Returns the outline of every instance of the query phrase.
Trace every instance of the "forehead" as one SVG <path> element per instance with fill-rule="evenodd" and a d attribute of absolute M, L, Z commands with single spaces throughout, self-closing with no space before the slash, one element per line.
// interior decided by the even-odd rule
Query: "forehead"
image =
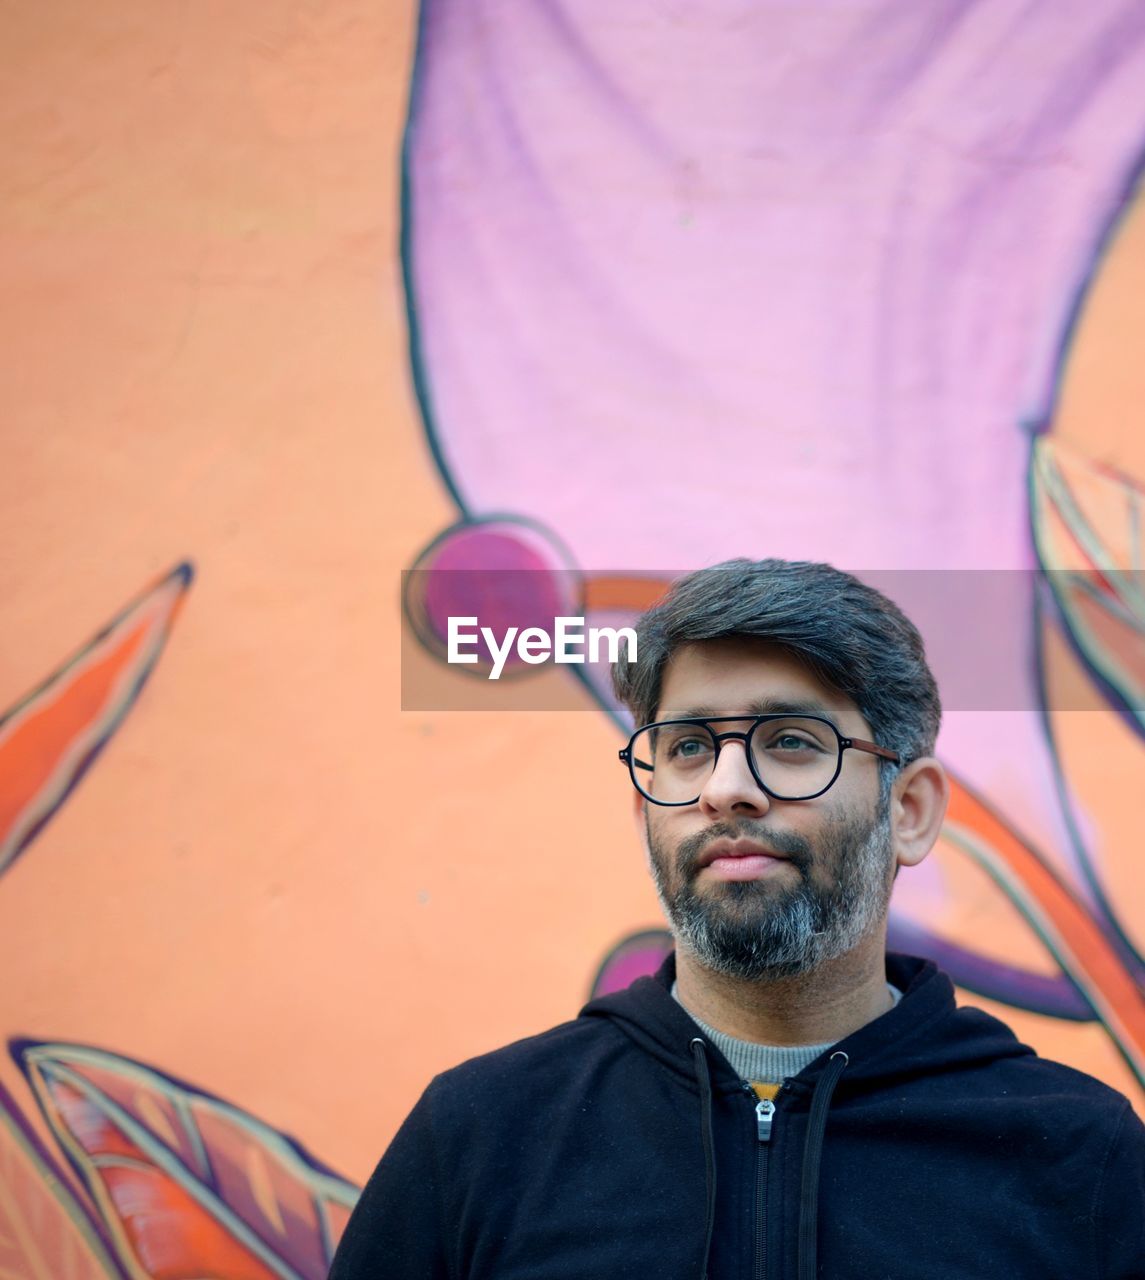
<path fill-rule="evenodd" d="M 842 731 L 856 735 L 870 734 L 869 726 L 850 698 L 822 682 L 800 659 L 768 642 L 748 637 L 736 637 L 690 644 L 680 648 L 667 663 L 663 677 L 657 719 L 711 715 L 761 714 L 771 710 L 800 710 L 829 717 Z"/>

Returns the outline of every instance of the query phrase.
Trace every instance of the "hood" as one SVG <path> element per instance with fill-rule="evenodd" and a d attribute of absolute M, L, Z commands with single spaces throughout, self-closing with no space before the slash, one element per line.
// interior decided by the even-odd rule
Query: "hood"
<path fill-rule="evenodd" d="M 890 952 L 886 959 L 887 980 L 904 993 L 895 1007 L 832 1046 L 832 1051 L 844 1050 L 850 1059 L 840 1087 L 849 1092 L 1000 1059 L 1034 1054 L 1001 1022 L 978 1009 L 956 1007 L 951 980 L 929 960 Z M 580 1016 L 608 1018 L 633 1041 L 692 1088 L 697 1088 L 690 1043 L 697 1033 L 696 1025 L 670 993 L 675 976 L 675 954 L 668 956 L 655 976 L 640 978 L 624 990 L 595 999 L 582 1008 Z M 741 1080 L 713 1046 L 709 1052 L 713 1089 L 721 1093 L 742 1088 Z M 785 1083 L 785 1091 L 796 1094 L 813 1089 L 829 1060 L 827 1052 Z"/>

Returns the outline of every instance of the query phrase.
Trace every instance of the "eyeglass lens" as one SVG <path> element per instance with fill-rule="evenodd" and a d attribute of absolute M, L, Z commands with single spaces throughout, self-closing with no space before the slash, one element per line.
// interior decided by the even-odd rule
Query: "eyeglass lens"
<path fill-rule="evenodd" d="M 770 793 L 780 799 L 800 799 L 812 796 L 829 785 L 838 768 L 840 749 L 838 736 L 828 723 L 811 718 L 794 716 L 760 722 L 751 733 L 750 748 L 756 772 Z M 633 772 L 639 789 L 652 801 L 680 804 L 696 802 L 712 774 L 717 754 L 716 727 L 676 722 L 665 722 L 644 727 L 632 742 Z"/>

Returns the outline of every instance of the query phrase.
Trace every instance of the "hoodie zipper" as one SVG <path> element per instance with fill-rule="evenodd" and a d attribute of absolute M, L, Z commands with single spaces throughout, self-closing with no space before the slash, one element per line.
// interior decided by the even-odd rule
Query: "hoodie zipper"
<path fill-rule="evenodd" d="M 776 1109 L 774 1101 L 763 1099 L 758 1101 L 755 1110 L 757 1146 L 755 1230 L 753 1280 L 766 1280 L 767 1210 L 767 1198 L 770 1142 Z"/>

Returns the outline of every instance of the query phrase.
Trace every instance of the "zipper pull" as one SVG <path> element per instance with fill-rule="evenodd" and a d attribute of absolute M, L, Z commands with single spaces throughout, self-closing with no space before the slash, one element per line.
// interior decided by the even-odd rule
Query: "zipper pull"
<path fill-rule="evenodd" d="M 776 1110 L 775 1102 L 765 1099 L 759 1101 L 755 1109 L 757 1121 L 757 1134 L 759 1142 L 766 1143 L 770 1140 L 774 1114 Z"/>

